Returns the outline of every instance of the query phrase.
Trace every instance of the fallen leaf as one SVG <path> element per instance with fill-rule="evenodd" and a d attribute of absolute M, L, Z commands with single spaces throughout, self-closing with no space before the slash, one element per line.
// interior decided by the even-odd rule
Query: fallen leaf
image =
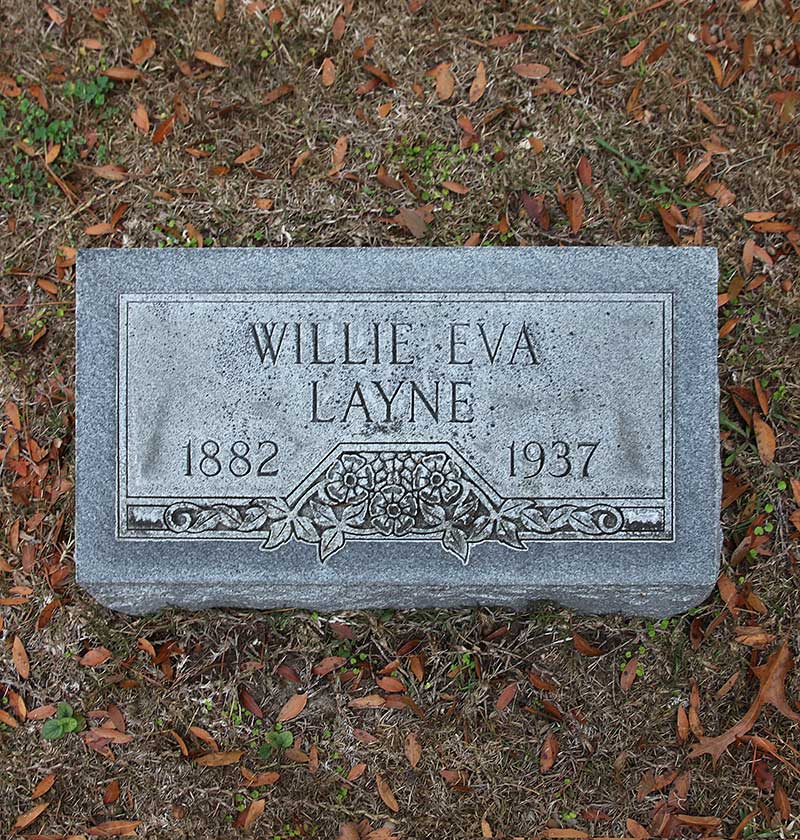
<path fill-rule="evenodd" d="M 495 704 L 496 709 L 499 711 L 505 710 L 510 704 L 516 695 L 518 688 L 518 684 L 514 682 L 505 687 L 499 696 Z"/>
<path fill-rule="evenodd" d="M 13 830 L 15 832 L 23 830 L 28 827 L 49 807 L 50 803 L 48 800 L 35 806 L 31 809 L 18 817 L 14 823 Z"/>
<path fill-rule="evenodd" d="M 104 647 L 100 646 L 89 650 L 78 660 L 79 664 L 85 667 L 96 667 L 106 662 L 112 655 L 111 651 Z"/>
<path fill-rule="evenodd" d="M 36 799 L 41 797 L 51 789 L 55 781 L 55 774 L 51 773 L 42 779 L 35 787 L 31 794 L 31 799 Z"/>
<path fill-rule="evenodd" d="M 599 648 L 591 644 L 582 636 L 576 632 L 573 632 L 573 644 L 577 651 L 583 655 L 588 656 L 600 656 L 604 654 Z"/>
<path fill-rule="evenodd" d="M 195 763 L 201 766 L 214 767 L 231 765 L 237 763 L 246 752 L 243 750 L 233 750 L 235 751 L 213 752 L 202 755 L 195 759 Z"/>
<path fill-rule="evenodd" d="M 384 707 L 386 700 L 382 695 L 371 694 L 363 697 L 353 699 L 349 702 L 348 706 L 355 709 Z"/>
<path fill-rule="evenodd" d="M 518 75 L 524 78 L 536 80 L 544 78 L 550 73 L 550 68 L 546 65 L 538 63 L 522 63 L 514 65 L 512 69 Z"/>
<path fill-rule="evenodd" d="M 423 238 L 427 232 L 427 225 L 421 214 L 416 210 L 409 208 L 403 208 L 398 212 L 397 217 L 402 225 L 406 227 L 412 234 L 416 238 Z"/>
<path fill-rule="evenodd" d="M 150 121 L 146 109 L 142 103 L 137 103 L 136 107 L 131 115 L 132 120 L 141 133 L 148 134 L 150 129 Z"/>
<path fill-rule="evenodd" d="M 763 464 L 767 465 L 774 462 L 776 447 L 776 437 L 772 428 L 761 416 L 758 412 L 754 411 L 752 416 L 753 422 L 753 429 L 755 434 L 759 456 Z"/>
<path fill-rule="evenodd" d="M 486 89 L 487 81 L 485 63 L 481 59 L 477 67 L 475 76 L 469 90 L 468 99 L 469 103 L 473 104 L 479 100 L 483 95 Z"/>
<path fill-rule="evenodd" d="M 160 122 L 153 133 L 152 142 L 155 145 L 159 145 L 173 132 L 175 120 L 175 115 L 173 114 L 167 118 Z"/>
<path fill-rule="evenodd" d="M 337 140 L 332 151 L 332 168 L 329 174 L 335 174 L 339 172 L 344 164 L 346 158 L 348 146 L 348 138 L 345 136 L 340 136 Z"/>
<path fill-rule="evenodd" d="M 293 92 L 293 86 L 289 84 L 283 84 L 269 91 L 262 99 L 263 104 L 268 105 Z"/>
<path fill-rule="evenodd" d="M 220 68 L 225 68 L 229 66 L 229 63 L 219 56 L 208 51 L 202 50 L 195 50 L 194 57 L 203 62 L 212 66 Z"/>
<path fill-rule="evenodd" d="M 543 773 L 549 771 L 553 766 L 559 750 L 559 745 L 558 740 L 555 734 L 551 732 L 547 734 L 543 743 L 540 755 L 540 771 Z"/>
<path fill-rule="evenodd" d="M 247 689 L 241 686 L 238 693 L 241 704 L 255 717 L 263 720 L 264 714 L 262 709 Z"/>
<path fill-rule="evenodd" d="M 592 170 L 591 163 L 585 155 L 580 158 L 577 169 L 579 180 L 584 187 L 592 187 Z"/>
<path fill-rule="evenodd" d="M 715 737 L 700 736 L 689 755 L 692 759 L 707 754 L 711 756 L 714 765 L 723 753 L 740 738 L 748 733 L 759 717 L 764 706 L 771 705 L 787 718 L 800 722 L 800 714 L 790 707 L 785 695 L 785 681 L 793 666 L 792 656 L 787 642 L 783 642 L 778 649 L 774 651 L 765 664 L 752 669 L 760 683 L 759 692 L 745 715 L 735 724 L 720 735 Z"/>
<path fill-rule="evenodd" d="M 244 810 L 238 814 L 234 822 L 235 827 L 246 831 L 260 818 L 264 811 L 266 804 L 266 799 L 260 798 L 251 801 Z"/>
<path fill-rule="evenodd" d="M 566 205 L 566 212 L 568 220 L 570 224 L 571 231 L 575 234 L 579 232 L 582 226 L 584 218 L 584 202 L 582 194 L 578 191 L 574 191 L 567 196 Z"/>
<path fill-rule="evenodd" d="M 234 159 L 233 163 L 239 165 L 245 164 L 250 162 L 261 155 L 263 150 L 261 144 L 257 144 L 243 152 Z"/>
<path fill-rule="evenodd" d="M 388 808 L 396 814 L 399 810 L 399 806 L 390 786 L 380 774 L 376 774 L 376 784 L 379 795 Z"/>
<path fill-rule="evenodd" d="M 102 800 L 105 805 L 110 805 L 115 803 L 119 797 L 120 791 L 120 786 L 118 780 L 112 780 L 106 787 L 103 794 Z"/>
<path fill-rule="evenodd" d="M 106 180 L 113 181 L 124 181 L 128 176 L 128 172 L 124 167 L 115 164 L 92 166 L 92 172 L 97 176 Z"/>
<path fill-rule="evenodd" d="M 142 75 L 140 71 L 125 67 L 113 67 L 101 72 L 102 74 L 116 81 L 132 81 L 141 77 Z"/>
<path fill-rule="evenodd" d="M 440 101 L 446 101 L 453 95 L 455 87 L 456 80 L 449 63 L 443 63 L 440 67 L 436 75 L 436 92 Z"/>
<path fill-rule="evenodd" d="M 148 37 L 143 39 L 137 47 L 133 51 L 131 55 L 131 61 L 138 66 L 150 58 L 155 54 L 156 47 L 156 43 L 154 39 Z"/>
<path fill-rule="evenodd" d="M 321 77 L 322 83 L 325 87 L 329 87 L 334 84 L 336 77 L 336 69 L 332 60 L 327 56 L 323 61 L 321 67 Z"/>
<path fill-rule="evenodd" d="M 225 16 L 226 8 L 226 0 L 214 0 L 214 15 L 215 19 L 218 23 L 222 22 Z"/>
<path fill-rule="evenodd" d="M 12 658 L 14 666 L 17 672 L 22 680 L 27 680 L 30 675 L 30 667 L 29 658 L 24 645 L 19 636 L 15 635 L 12 644 Z"/>
<path fill-rule="evenodd" d="M 404 752 L 412 768 L 416 768 L 421 757 L 422 749 L 417 737 L 415 733 L 409 733 L 404 740 Z"/>
<path fill-rule="evenodd" d="M 303 711 L 306 706 L 308 698 L 307 694 L 303 693 L 293 695 L 284 705 L 280 711 L 277 718 L 277 722 L 285 722 L 294 719 Z"/>
<path fill-rule="evenodd" d="M 638 664 L 638 656 L 633 656 L 626 664 L 621 674 L 620 685 L 621 689 L 625 694 L 629 691 L 636 677 L 636 671 Z"/>
<path fill-rule="evenodd" d="M 462 195 L 468 194 L 470 191 L 470 189 L 462 184 L 451 180 L 447 180 L 442 182 L 441 186 L 452 192 Z"/>
<path fill-rule="evenodd" d="M 324 676 L 343 665 L 346 661 L 345 657 L 339 656 L 330 656 L 323 659 L 316 665 L 312 669 L 312 673 L 317 676 Z"/>
<path fill-rule="evenodd" d="M 240 770 L 246 782 L 248 787 L 259 787 L 268 786 L 276 783 L 280 778 L 280 773 L 273 771 L 268 771 L 256 773 L 252 772 L 246 767 L 242 766 Z"/>
<path fill-rule="evenodd" d="M 137 820 L 110 820 L 86 829 L 87 835 L 100 837 L 133 836 L 141 822 Z"/>
<path fill-rule="evenodd" d="M 622 56 L 620 60 L 620 64 L 624 69 L 634 64 L 643 54 L 648 42 L 648 38 L 645 38 Z"/>

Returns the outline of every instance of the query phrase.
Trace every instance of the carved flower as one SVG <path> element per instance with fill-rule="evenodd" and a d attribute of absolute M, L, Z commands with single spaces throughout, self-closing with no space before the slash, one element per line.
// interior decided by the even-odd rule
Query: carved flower
<path fill-rule="evenodd" d="M 376 456 L 372 462 L 375 474 L 375 485 L 379 488 L 385 485 L 398 485 L 408 490 L 412 490 L 413 482 L 413 472 L 422 459 L 421 453 L 396 452 L 383 452 Z"/>
<path fill-rule="evenodd" d="M 356 503 L 365 500 L 374 483 L 374 475 L 371 466 L 367 464 L 364 458 L 356 454 L 345 454 L 330 467 L 327 473 L 328 482 L 326 486 L 326 491 L 331 498 L 338 502 Z"/>
<path fill-rule="evenodd" d="M 425 501 L 436 504 L 448 504 L 457 498 L 462 492 L 460 468 L 455 464 L 443 453 L 426 456 L 414 471 L 413 487 Z"/>
<path fill-rule="evenodd" d="M 373 496 L 369 509 L 372 523 L 382 534 L 401 536 L 409 532 L 414 524 L 414 517 L 417 511 L 416 503 L 411 493 L 399 485 L 389 485 L 384 487 Z"/>

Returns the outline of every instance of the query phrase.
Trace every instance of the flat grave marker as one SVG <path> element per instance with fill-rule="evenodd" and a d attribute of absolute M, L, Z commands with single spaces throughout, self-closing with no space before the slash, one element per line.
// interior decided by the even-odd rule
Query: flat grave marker
<path fill-rule="evenodd" d="M 587 611 L 667 615 L 701 602 L 716 579 L 720 544 L 715 250 L 702 248 L 305 249 L 85 250 L 78 257 L 77 562 L 79 582 L 107 606 L 137 614 L 164 606 L 306 607 L 320 610 L 496 604 L 522 607 L 544 597 Z"/>

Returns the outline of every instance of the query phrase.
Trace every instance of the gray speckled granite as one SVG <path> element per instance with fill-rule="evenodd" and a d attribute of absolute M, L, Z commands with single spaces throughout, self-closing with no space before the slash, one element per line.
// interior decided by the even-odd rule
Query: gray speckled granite
<path fill-rule="evenodd" d="M 715 250 L 702 248 L 643 248 L 84 250 L 78 256 L 77 561 L 79 583 L 105 605 L 135 614 L 168 606 L 307 607 L 321 610 L 492 604 L 522 607 L 543 598 L 590 612 L 669 615 L 701 602 L 716 580 L 720 546 Z"/>

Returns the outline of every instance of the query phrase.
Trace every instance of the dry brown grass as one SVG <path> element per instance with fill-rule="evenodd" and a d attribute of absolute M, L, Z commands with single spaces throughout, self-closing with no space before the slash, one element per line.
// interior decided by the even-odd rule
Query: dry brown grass
<path fill-rule="evenodd" d="M 180 733 L 196 753 L 203 745 L 187 729 L 201 725 L 226 749 L 247 748 L 246 767 L 281 771 L 253 833 L 258 837 L 333 837 L 343 822 L 391 823 L 401 838 L 480 837 L 483 817 L 495 836 L 537 835 L 557 827 L 619 837 L 650 821 L 669 789 L 636 799 L 642 774 L 692 770 L 685 813 L 718 817 L 727 838 L 745 815 L 757 812 L 741 836 L 787 838 L 800 833 L 798 772 L 768 756 L 764 761 L 790 797 L 792 818 L 781 820 L 773 791 L 756 786 L 751 745 L 740 745 L 714 769 L 706 759 L 691 761 L 676 735 L 676 713 L 697 680 L 705 733 L 718 734 L 742 715 L 757 691 L 748 667 L 765 656 L 735 641 L 734 628 L 753 620 L 800 651 L 796 511 L 788 479 L 800 477 L 797 255 L 781 233 L 754 233 L 742 213 L 765 209 L 796 223 L 799 183 L 797 116 L 782 121 L 768 94 L 798 88 L 796 31 L 782 2 L 763 0 L 747 15 L 735 4 L 673 3 L 614 24 L 629 8 L 580 2 L 550 4 L 431 0 L 414 16 L 403 3 L 358 2 L 338 43 L 330 32 L 340 4 L 283 2 L 284 23 L 276 27 L 235 0 L 217 24 L 210 2 L 115 2 L 105 24 L 91 17 L 89 2 L 60 3 L 60 25 L 35 3 L 7 0 L 0 9 L 0 72 L 43 87 L 52 118 L 73 119 L 73 138 L 97 129 L 97 142 L 84 163 L 121 163 L 132 176 L 121 183 L 102 180 L 84 167 L 55 160 L 74 197 L 41 188 L 34 202 L 0 187 L 0 231 L 6 328 L 0 343 L 0 395 L 19 406 L 25 431 L 43 447 L 64 441 L 52 467 L 72 479 L 73 271 L 55 272 L 55 254 L 62 245 L 178 246 L 191 224 L 207 245 L 387 245 L 413 242 L 407 229 L 387 221 L 400 208 L 429 203 L 433 218 L 423 244 L 456 246 L 476 232 L 483 244 L 669 244 L 657 207 L 681 201 L 699 205 L 705 244 L 719 247 L 721 293 L 743 272 L 743 244 L 752 236 L 774 258 L 763 283 L 721 309 L 721 320 L 741 319 L 721 345 L 726 474 L 748 483 L 748 490 L 724 511 L 724 570 L 741 587 L 751 586 L 768 610 L 726 618 L 695 652 L 688 634 L 693 619 L 706 628 L 723 608 L 719 598 L 663 626 L 613 617 L 581 617 L 553 607 L 522 615 L 492 609 L 320 616 L 297 612 L 167 614 L 135 619 L 110 613 L 89 600 L 67 579 L 53 589 L 53 568 L 72 564 L 72 494 L 38 502 L 15 489 L 16 473 L 2 471 L 1 597 L 32 589 L 20 605 L 3 607 L 2 686 L 20 693 L 29 709 L 67 700 L 82 714 L 118 704 L 134 740 L 113 748 L 113 760 L 87 748 L 78 734 L 44 742 L 39 721 L 0 727 L 0 826 L 6 830 L 31 806 L 30 791 L 48 772 L 57 775 L 48 810 L 27 831 L 76 835 L 110 818 L 140 820 L 140 837 L 235 837 L 239 767 L 202 768 L 182 757 L 170 730 Z M 251 719 L 239 706 L 238 688 L 245 685 L 264 710 L 266 730 L 289 695 L 308 689 L 309 706 L 289 727 L 298 750 L 319 752 L 317 773 L 286 757 L 259 759 Z M 159 45 L 140 82 L 116 84 L 103 109 L 67 98 L 61 79 L 95 78 L 99 58 L 120 67 L 145 35 Z M 374 677 L 413 638 L 424 661 L 425 677 L 418 683 L 405 656 L 398 673 L 421 711 L 349 708 L 351 697 L 376 691 Z M 769 419 L 778 433 L 777 463 L 765 467 L 730 397 L 731 386 L 751 387 L 758 376 L 772 396 Z M 753 40 L 754 66 L 729 88 L 718 87 L 705 51 L 739 62 L 742 53 L 702 41 L 704 23 L 716 39 Z M 154 125 L 172 113 L 177 94 L 192 116 L 157 147 L 131 123 L 130 112 L 141 101 Z M 594 190 L 585 189 L 586 217 L 578 234 L 571 232 L 557 196 L 578 189 L 576 167 L 582 154 L 591 160 Z M 754 728 L 796 766 L 799 727 L 768 711 Z M 369 61 L 388 70 L 398 85 L 358 96 L 353 91 L 370 77 L 352 52 L 368 35 L 376 38 Z M 513 74 L 514 63 L 540 61 L 573 95 L 534 96 L 535 83 Z M 341 653 L 364 671 L 360 688 L 311 674 L 316 662 Z M 502 105 L 506 109 L 482 130 L 478 151 L 458 152 L 460 114 L 479 120 Z M 670 48 L 655 64 L 621 68 L 619 57 L 645 36 Z M 731 152 L 714 156 L 709 172 L 687 187 L 683 178 L 714 131 Z M 19 97 L 0 96 L 10 133 L 2 142 L 2 166 L 15 166 Z M 427 197 L 386 190 L 375 180 L 375 160 L 397 178 L 404 165 Z M 459 83 L 451 100 L 439 102 L 426 70 L 449 61 Z M 178 645 L 169 679 L 136 644 L 139 639 Z M 521 211 L 520 192 L 544 195 L 553 223 L 544 231 Z M 760 515 L 771 530 L 759 554 L 731 557 Z M 522 22 L 547 25 L 502 49 L 480 44 Z M 193 78 L 177 68 L 198 48 L 218 53 L 231 67 L 216 70 L 192 60 Z M 619 688 L 620 666 L 641 647 L 642 674 L 626 695 Z M 120 203 L 129 205 L 114 237 L 87 237 L 85 227 L 109 220 Z M 18 634 L 31 658 L 31 678 L 22 681 L 11 663 L 11 641 Z M 561 747 L 553 770 L 539 772 L 539 750 L 548 731 L 556 733 Z M 490 80 L 484 98 L 470 106 L 466 94 L 480 59 Z M 80 654 L 100 644 L 112 650 L 112 660 L 95 670 L 78 665 Z M 329 177 L 333 144 L 344 134 L 349 144 L 342 178 Z M 723 181 L 737 200 L 724 208 L 702 189 L 709 180 Z M 11 534 L 17 520 L 35 548 L 26 569 Z M 572 646 L 573 631 L 603 646 L 602 657 L 582 657 Z M 376 773 L 388 780 L 400 807 L 393 816 L 375 790 Z M 404 758 L 403 740 L 416 731 L 424 750 L 416 770 Z M 597 138 L 650 167 L 639 180 Z M 65 602 L 45 628 L 35 627 L 41 609 L 56 596 Z M 508 710 L 494 708 L 501 689 L 516 680 L 520 689 Z M 279 84 L 293 84 L 295 93 L 265 107 L 260 99 Z M 322 87 L 318 68 L 327 55 L 338 69 L 334 86 Z M 549 696 L 526 681 L 531 669 L 559 685 Z M 231 161 L 258 142 L 265 150 L 247 169 Z M 449 178 L 471 188 L 466 196 L 447 195 L 438 185 Z M 104 805 L 102 791 L 114 779 L 122 789 L 116 804 Z M 361 761 L 368 769 L 348 787 L 342 778 Z M 696 109 L 700 99 L 720 118 L 716 128 Z M 560 722 L 541 715 L 545 698 L 559 707 Z M 736 670 L 741 678 L 723 698 L 714 695 Z M 637 81 L 642 112 L 625 109 Z M 331 627 L 346 622 L 355 638 L 343 641 Z M 526 135 L 543 142 L 540 154 L 521 147 Z M 463 785 L 448 785 L 442 771 L 463 772 Z M 696 236 L 696 219 L 677 231 L 683 240 Z M 80 46 L 85 37 L 102 41 L 103 53 Z M 292 175 L 291 163 L 307 149 L 312 156 Z M 377 736 L 368 746 L 353 734 L 358 728 Z M 798 697 L 800 678 L 787 680 L 789 698 Z M 208 148 L 208 158 L 193 158 L 184 148 Z M 282 665 L 295 669 L 302 683 L 287 681 Z M 255 198 L 273 199 L 272 211 L 257 209 Z M 385 119 L 375 109 L 388 100 L 395 104 Z M 56 542 L 51 537 L 60 514 L 66 518 Z M 42 172 L 41 148 L 34 149 L 33 166 Z M 493 229 L 505 216 L 509 232 Z"/>

